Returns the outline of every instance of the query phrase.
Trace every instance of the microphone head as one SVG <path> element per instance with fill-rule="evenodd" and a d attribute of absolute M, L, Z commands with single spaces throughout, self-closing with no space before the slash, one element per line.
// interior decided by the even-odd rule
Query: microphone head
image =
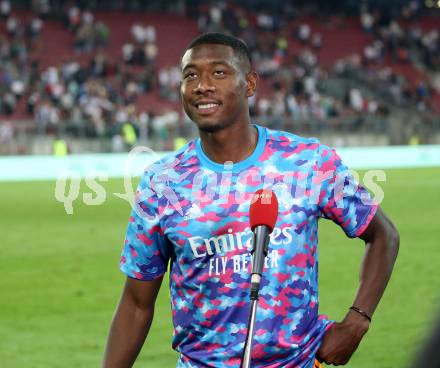
<path fill-rule="evenodd" d="M 278 214 L 278 203 L 277 198 L 274 192 L 270 190 L 266 189 L 261 189 L 256 191 L 253 197 L 251 202 L 249 215 L 250 221 L 250 225 L 253 232 L 256 226 L 264 225 L 270 228 L 270 232 L 272 232 L 276 222 Z"/>

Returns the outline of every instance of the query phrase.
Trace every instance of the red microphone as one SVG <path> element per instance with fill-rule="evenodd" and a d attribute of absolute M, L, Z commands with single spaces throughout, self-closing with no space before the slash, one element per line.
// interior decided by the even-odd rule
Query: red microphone
<path fill-rule="evenodd" d="M 276 222 L 278 214 L 278 203 L 277 198 L 274 192 L 270 190 L 264 189 L 259 189 L 253 196 L 250 208 L 249 216 L 250 220 L 250 225 L 253 232 L 256 226 L 264 225 L 270 228 L 270 232 L 272 232 Z"/>
<path fill-rule="evenodd" d="M 240 367 L 243 368 L 249 368 L 251 365 L 251 359 L 252 341 L 254 333 L 260 285 L 264 264 L 264 260 L 268 253 L 269 235 L 274 229 L 278 214 L 278 202 L 274 193 L 270 190 L 261 189 L 255 193 L 251 203 L 249 215 L 251 228 L 253 232 L 253 246 L 251 251 L 252 257 L 251 290 L 250 288 L 251 309 L 249 317 L 247 334 Z"/>
<path fill-rule="evenodd" d="M 278 202 L 275 194 L 272 190 L 262 189 L 255 193 L 251 203 L 249 215 L 251 228 L 254 234 L 253 238 L 252 257 L 251 290 L 251 300 L 258 300 L 258 296 L 261 278 L 263 272 L 264 260 L 268 253 L 269 235 L 274 229 L 278 214 Z"/>

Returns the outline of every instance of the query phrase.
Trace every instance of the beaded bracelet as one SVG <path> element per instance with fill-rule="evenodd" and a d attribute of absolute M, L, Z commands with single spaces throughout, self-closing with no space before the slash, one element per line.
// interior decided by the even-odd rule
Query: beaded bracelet
<path fill-rule="evenodd" d="M 369 320 L 370 323 L 372 320 L 372 318 L 364 311 L 355 306 L 351 306 L 349 309 L 354 311 L 358 313 L 364 317 Z"/>

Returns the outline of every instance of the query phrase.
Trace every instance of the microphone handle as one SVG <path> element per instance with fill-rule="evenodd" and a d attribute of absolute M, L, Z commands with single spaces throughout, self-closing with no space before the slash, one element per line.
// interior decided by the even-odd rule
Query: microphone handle
<path fill-rule="evenodd" d="M 251 288 L 251 300 L 258 300 L 258 295 L 261 278 L 263 271 L 265 257 L 267 256 L 268 252 L 269 237 L 270 231 L 269 227 L 264 225 L 260 225 L 255 227 L 254 231 L 253 242 L 253 247 L 251 252 L 252 256 Z"/>
<path fill-rule="evenodd" d="M 240 368 L 251 368 L 251 360 L 252 342 L 254 333 L 259 291 L 261 278 L 263 271 L 265 257 L 267 256 L 270 230 L 268 226 L 262 225 L 254 227 L 253 246 L 251 251 L 252 257 L 251 290 L 250 289 L 251 309 L 249 317 L 247 334 L 241 362 Z"/>
<path fill-rule="evenodd" d="M 264 260 L 268 253 L 269 235 L 270 228 L 264 225 L 260 225 L 255 227 L 254 231 L 253 242 L 253 247 L 251 252 L 253 256 L 252 269 L 252 274 L 257 274 L 261 275 L 263 272 Z"/>

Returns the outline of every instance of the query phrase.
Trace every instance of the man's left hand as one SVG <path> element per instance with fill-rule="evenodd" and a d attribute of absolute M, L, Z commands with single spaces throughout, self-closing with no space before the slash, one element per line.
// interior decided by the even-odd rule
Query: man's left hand
<path fill-rule="evenodd" d="M 329 365 L 343 365 L 347 363 L 357 348 L 362 338 L 368 330 L 370 322 L 364 317 L 352 311 L 350 311 L 342 322 L 335 323 L 326 333 L 322 343 L 316 355 L 317 359 L 321 362 L 324 362 Z"/>

